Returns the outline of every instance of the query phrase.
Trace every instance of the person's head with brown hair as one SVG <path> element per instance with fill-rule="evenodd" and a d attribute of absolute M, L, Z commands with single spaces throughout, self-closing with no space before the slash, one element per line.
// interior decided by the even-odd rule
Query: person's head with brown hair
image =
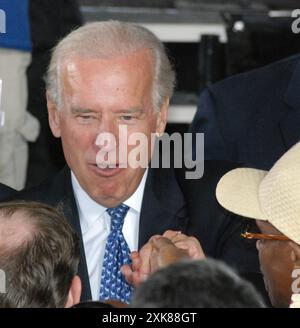
<path fill-rule="evenodd" d="M 77 273 L 80 249 L 77 236 L 60 211 L 44 204 L 32 202 L 11 202 L 0 204 L 0 267 L 5 277 L 5 293 L 0 293 L 0 308 L 45 307 L 69 307 L 80 301 L 81 283 Z"/>

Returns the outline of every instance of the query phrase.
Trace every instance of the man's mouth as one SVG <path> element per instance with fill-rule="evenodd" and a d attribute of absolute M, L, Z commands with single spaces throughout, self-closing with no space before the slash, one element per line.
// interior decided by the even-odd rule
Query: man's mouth
<path fill-rule="evenodd" d="M 102 168 L 99 164 L 99 166 L 96 164 L 91 164 L 90 166 L 94 173 L 95 173 L 99 176 L 106 177 L 111 177 L 116 175 L 120 173 L 122 169 L 123 168 L 119 167 L 119 164 L 113 164 L 104 166 L 103 164 Z"/>

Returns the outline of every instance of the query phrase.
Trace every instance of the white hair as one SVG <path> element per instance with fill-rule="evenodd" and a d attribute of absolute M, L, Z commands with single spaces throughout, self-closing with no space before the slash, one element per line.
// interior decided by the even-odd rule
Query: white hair
<path fill-rule="evenodd" d="M 72 57 L 95 58 L 108 58 L 125 55 L 141 49 L 150 49 L 152 52 L 154 63 L 153 100 L 153 106 L 159 111 L 164 101 L 172 97 L 175 83 L 175 73 L 169 60 L 162 42 L 151 32 L 145 28 L 135 24 L 117 21 L 106 21 L 87 24 L 75 30 L 60 41 L 53 51 L 51 60 L 46 77 L 46 83 L 47 91 L 52 101 L 59 107 L 60 101 L 60 66 L 63 61 Z"/>

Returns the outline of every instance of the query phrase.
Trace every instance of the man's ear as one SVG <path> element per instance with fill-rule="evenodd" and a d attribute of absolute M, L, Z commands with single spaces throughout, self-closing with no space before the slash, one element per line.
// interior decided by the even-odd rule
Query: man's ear
<path fill-rule="evenodd" d="M 52 133 L 56 138 L 60 138 L 61 134 L 60 127 L 60 119 L 58 110 L 55 104 L 51 98 L 48 92 L 46 94 L 48 113 L 48 117 L 50 128 L 52 132 Z"/>
<path fill-rule="evenodd" d="M 291 248 L 291 258 L 294 265 L 294 267 L 300 268 L 300 246 L 293 242 L 290 242 L 289 244 Z"/>
<path fill-rule="evenodd" d="M 65 308 L 69 308 L 76 304 L 78 304 L 80 301 L 82 286 L 81 281 L 78 275 L 77 275 L 73 278 L 66 303 Z"/>
<path fill-rule="evenodd" d="M 168 116 L 169 102 L 169 98 L 166 98 L 162 105 L 159 113 L 158 114 L 156 128 L 156 133 L 159 135 L 161 135 L 165 130 L 167 122 Z"/>

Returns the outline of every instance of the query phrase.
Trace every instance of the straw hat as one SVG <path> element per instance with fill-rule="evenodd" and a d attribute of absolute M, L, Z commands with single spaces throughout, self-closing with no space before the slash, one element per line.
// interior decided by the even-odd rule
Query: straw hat
<path fill-rule="evenodd" d="M 217 186 L 216 193 L 217 200 L 223 207 L 232 212 L 239 215 L 250 218 L 268 221 L 283 234 L 295 242 L 300 245 L 300 141 L 281 157 L 269 171 L 247 168 L 240 168 L 230 171 L 222 177 Z"/>

